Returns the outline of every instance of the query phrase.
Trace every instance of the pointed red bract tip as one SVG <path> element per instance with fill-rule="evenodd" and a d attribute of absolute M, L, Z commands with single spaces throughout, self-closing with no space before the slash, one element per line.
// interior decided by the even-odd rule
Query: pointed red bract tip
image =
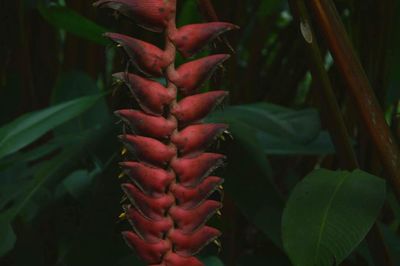
<path fill-rule="evenodd" d="M 196 254 L 201 251 L 204 247 L 217 238 L 221 235 L 220 231 L 214 228 L 207 226 L 205 226 L 200 228 L 194 232 L 190 234 L 185 233 L 181 230 L 177 229 L 173 230 L 169 237 L 174 247 L 177 254 L 184 256 L 191 256 Z"/>
<path fill-rule="evenodd" d="M 209 23 L 193 24 L 184 26 L 178 29 L 178 31 L 173 35 L 169 37 L 184 57 L 190 57 L 197 53 L 202 49 L 210 42 L 212 41 L 221 34 L 227 31 L 240 28 L 235 25 L 230 23 L 220 22 L 211 22 Z"/>
<path fill-rule="evenodd" d="M 197 124 L 188 126 L 181 131 L 176 134 L 172 135 L 171 140 L 173 144 L 175 144 L 178 150 L 181 155 L 194 154 L 205 151 L 220 135 L 228 129 L 228 125 L 224 124 Z"/>
<path fill-rule="evenodd" d="M 160 263 L 165 253 L 171 249 L 171 245 L 169 241 L 161 240 L 155 243 L 149 243 L 142 239 L 134 233 L 129 231 L 124 231 L 122 234 L 126 242 L 131 248 L 137 252 L 138 256 L 148 264 L 153 264 Z"/>
<path fill-rule="evenodd" d="M 121 187 L 131 202 L 136 208 L 139 211 L 146 217 L 150 219 L 158 221 L 164 219 L 164 216 L 167 210 L 172 206 L 174 202 L 174 198 L 169 194 L 165 194 L 161 197 L 156 198 L 149 196 L 145 194 L 141 191 L 134 185 L 129 183 L 123 183 Z"/>
<path fill-rule="evenodd" d="M 113 9 L 122 14 L 133 19 L 141 26 L 152 31 L 160 32 L 164 30 L 167 24 L 169 19 L 175 14 L 175 0 L 166 1 L 164 0 L 145 0 L 147 1 L 139 0 L 101 0 L 94 3 L 94 6 L 99 7 L 104 7 Z"/>
<path fill-rule="evenodd" d="M 105 36 L 109 38 L 115 42 L 121 45 L 129 56 L 131 60 L 131 62 L 135 64 L 138 69 L 146 73 L 157 77 L 161 77 L 163 73 L 163 70 L 173 62 L 173 59 L 166 53 L 162 50 L 155 46 L 151 44 L 131 37 L 126 35 L 115 33 L 106 33 Z"/>
<path fill-rule="evenodd" d="M 205 82 L 206 82 L 213 73 L 217 67 L 227 60 L 231 56 L 228 54 L 219 54 L 215 55 L 209 56 L 193 61 L 189 62 L 180 66 L 177 70 L 174 76 L 170 78 L 172 82 L 176 85 L 181 93 L 186 96 L 191 95 L 197 92 L 198 88 Z"/>
<path fill-rule="evenodd" d="M 176 199 L 177 204 L 182 208 L 187 209 L 191 209 L 195 208 L 204 202 L 213 192 L 217 190 L 219 186 L 223 183 L 223 179 L 219 177 L 215 176 L 210 176 L 206 178 L 199 184 L 194 188 L 189 188 L 185 187 L 178 183 L 175 183 L 171 185 L 170 189 L 172 193 Z"/>
<path fill-rule="evenodd" d="M 134 208 L 125 207 L 126 216 L 132 226 L 138 235 L 147 242 L 151 243 L 155 243 L 161 240 L 163 237 L 173 226 L 173 222 L 170 217 L 166 217 L 158 221 L 150 220 L 145 217 L 139 212 Z"/>
<path fill-rule="evenodd" d="M 223 183 L 223 179 L 215 176 L 211 176 L 206 178 L 199 184 L 194 188 L 189 188 L 185 187 L 178 183 L 174 183 L 170 188 L 170 190 L 173 194 L 176 199 L 178 205 L 185 209 L 191 209 L 195 208 L 204 202 L 213 192 L 217 190 L 219 186 Z"/>
<path fill-rule="evenodd" d="M 171 171 L 167 171 L 163 169 L 147 165 L 143 163 L 130 161 L 131 162 L 123 162 L 119 164 L 123 167 L 124 171 L 131 180 L 144 192 L 148 195 L 152 196 L 157 197 L 164 195 L 167 188 L 175 178 L 175 174 Z"/>
<path fill-rule="evenodd" d="M 159 139 L 167 139 L 177 127 L 176 121 L 172 119 L 168 120 L 161 116 L 157 116 L 149 115 L 137 110 L 129 109 L 125 109 L 114 112 L 119 117 L 131 128 L 133 132 L 145 136 L 153 137 Z"/>
<path fill-rule="evenodd" d="M 172 252 L 171 253 L 167 253 L 165 257 L 164 258 L 165 264 L 163 265 L 170 266 L 204 266 L 204 265 L 201 261 L 194 257 L 184 257 Z M 162 263 L 161 265 L 158 266 L 162 266 Z"/>
<path fill-rule="evenodd" d="M 158 140 L 151 138 L 140 136 L 135 135 L 131 135 L 125 134 L 127 135 L 120 135 L 119 137 L 128 149 L 137 156 L 139 160 L 147 162 L 153 164 L 162 166 L 168 163 L 176 154 L 176 148 L 172 145 L 166 145 Z"/>
<path fill-rule="evenodd" d="M 131 73 L 126 73 L 120 72 L 113 75 L 114 78 L 125 83 L 129 88 L 131 92 L 144 112 L 151 114 L 160 116 L 164 113 L 164 108 L 170 104 L 174 100 L 176 96 L 169 93 L 167 89 L 159 83 L 155 81 L 150 80 Z"/>
<path fill-rule="evenodd" d="M 181 124 L 187 124 L 195 122 L 200 120 L 207 116 L 211 111 L 227 97 L 229 93 L 225 91 L 213 91 L 209 92 L 186 97 L 181 100 L 171 111 L 171 112 L 178 120 Z"/>
<path fill-rule="evenodd" d="M 169 212 L 171 216 L 175 222 L 178 228 L 187 234 L 195 231 L 206 223 L 213 214 L 222 207 L 222 204 L 219 202 L 211 200 L 207 200 L 197 207 L 193 209 L 188 210 L 183 208 L 179 206 L 172 206 Z"/>
<path fill-rule="evenodd" d="M 176 159 L 171 162 L 171 167 L 175 172 L 179 181 L 179 183 L 186 187 L 195 187 L 205 178 L 216 169 L 222 165 L 226 157 L 222 154 L 208 153 L 204 153 L 194 157 L 184 157 Z"/>

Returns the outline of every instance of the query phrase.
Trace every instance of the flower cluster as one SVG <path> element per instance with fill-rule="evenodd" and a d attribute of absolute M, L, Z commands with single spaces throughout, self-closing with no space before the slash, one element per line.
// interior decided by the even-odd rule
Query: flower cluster
<path fill-rule="evenodd" d="M 144 76 L 126 72 L 113 74 L 115 78 L 125 83 L 140 106 L 140 110 L 126 109 L 115 112 L 129 126 L 130 132 L 119 136 L 123 143 L 136 159 L 132 161 L 121 162 L 121 166 L 130 181 L 121 185 L 131 204 L 124 206 L 126 216 L 134 230 L 122 232 L 126 241 L 148 265 L 181 266 L 199 266 L 204 264 L 194 256 L 206 245 L 220 236 L 220 232 L 216 229 L 205 225 L 208 219 L 221 208 L 221 203 L 208 198 L 224 181 L 219 177 L 210 175 L 225 161 L 225 155 L 205 152 L 215 140 L 228 129 L 226 124 L 204 124 L 201 120 L 215 108 L 228 94 L 224 91 L 213 91 L 199 94 L 198 90 L 220 64 L 230 57 L 225 54 L 212 55 L 186 63 L 176 68 L 174 63 L 177 51 L 187 58 L 193 56 L 223 32 L 237 28 L 234 24 L 219 22 L 193 24 L 177 28 L 175 23 L 176 11 L 176 0 L 102 0 L 95 3 L 95 6 L 111 8 L 124 15 L 131 17 L 140 25 L 149 30 L 165 34 L 165 49 L 163 50 L 149 43 L 119 33 L 107 33 L 106 36 L 123 48 L 130 60 Z M 163 85 L 151 78 L 165 78 L 167 86 Z M 182 100 L 177 100 L 178 94 Z"/>

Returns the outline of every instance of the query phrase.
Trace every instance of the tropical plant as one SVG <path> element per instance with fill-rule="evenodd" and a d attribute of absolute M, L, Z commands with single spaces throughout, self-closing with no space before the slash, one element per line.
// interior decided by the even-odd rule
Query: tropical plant
<path fill-rule="evenodd" d="M 97 5 L 112 8 L 93 8 L 93 2 L 76 0 L 23 0 L 0 2 L 2 39 L 0 53 L 0 256 L 1 266 L 108 266 L 193 264 L 211 266 L 232 265 L 309 266 L 383 266 L 400 265 L 399 240 L 399 120 L 399 2 L 392 0 L 336 0 L 190 0 L 174 2 L 170 0 L 119 0 L 99 1 Z M 213 177 L 181 180 L 176 166 L 212 154 L 218 158 Z M 210 203 L 217 214 L 205 219 L 190 212 Z M 189 219 L 186 225 L 174 223 L 161 213 L 163 208 L 172 216 Z M 230 21 L 240 26 L 238 30 L 219 35 L 223 31 L 237 27 L 220 21 Z M 182 173 L 201 169 L 189 165 L 182 167 Z M 191 70 L 193 75 L 187 78 L 182 75 Z M 125 242 L 129 243 L 137 252 L 132 252 Z M 221 66 L 226 54 L 232 55 Z M 158 179 L 141 178 L 148 174 Z M 218 240 L 202 247 L 218 236 Z M 195 189 L 204 187 L 204 194 Z M 204 63 L 208 69 L 199 69 Z"/>
<path fill-rule="evenodd" d="M 205 124 L 200 121 L 228 95 L 223 91 L 216 91 L 197 94 L 200 88 L 212 74 L 215 69 L 230 56 L 224 54 L 208 56 L 182 65 L 175 69 L 176 54 L 178 50 L 184 57 L 192 57 L 223 32 L 237 28 L 233 24 L 216 22 L 188 25 L 178 28 L 175 21 L 176 15 L 176 0 L 153 0 L 144 2 L 140 0 L 102 0 L 95 3 L 95 6 L 111 8 L 136 20 L 141 26 L 154 31 L 163 33 L 165 37 L 165 50 L 143 41 L 117 33 L 106 33 L 106 36 L 121 46 L 129 57 L 129 62 L 135 65 L 146 77 L 127 72 L 114 74 L 115 78 L 127 85 L 142 110 L 123 109 L 115 112 L 131 129 L 131 133 L 125 133 L 119 137 L 131 153 L 121 165 L 129 181 L 121 186 L 131 203 L 124 205 L 125 214 L 135 231 L 122 232 L 125 240 L 148 265 L 205 265 L 192 255 L 199 253 L 209 242 L 216 241 L 221 231 L 205 225 L 208 219 L 221 208 L 221 203 L 207 198 L 222 185 L 223 181 L 220 177 L 210 175 L 223 164 L 225 157 L 221 154 L 205 152 L 213 142 L 227 132 L 227 124 Z M 154 80 L 148 77 L 162 78 L 166 83 L 166 87 Z M 178 101 L 178 93 L 183 97 Z"/>

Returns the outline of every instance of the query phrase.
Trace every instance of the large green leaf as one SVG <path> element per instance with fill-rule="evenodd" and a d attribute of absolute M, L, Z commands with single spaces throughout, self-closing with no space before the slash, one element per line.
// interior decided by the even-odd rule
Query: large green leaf
<path fill-rule="evenodd" d="M 211 122 L 221 122 L 229 124 L 234 140 L 228 143 L 227 147 L 228 163 L 225 186 L 241 210 L 249 220 L 264 232 L 277 246 L 281 246 L 280 230 L 282 213 L 284 204 L 283 199 L 271 179 L 271 170 L 265 154 L 325 154 L 333 151 L 330 139 L 321 129 L 318 113 L 312 109 L 296 111 L 280 106 L 264 103 L 228 107 L 221 111 L 213 113 L 207 120 Z"/>
<path fill-rule="evenodd" d="M 222 111 L 213 113 L 208 120 L 211 121 L 229 119 L 233 118 L 250 127 L 256 132 L 254 137 L 258 139 L 259 143 L 266 154 L 270 155 L 279 154 L 277 155 L 298 154 L 329 154 L 334 152 L 334 148 L 328 134 L 321 130 L 320 119 L 317 111 L 313 109 L 298 110 L 293 110 L 283 107 L 271 104 L 263 103 L 257 103 L 255 104 L 243 105 L 228 107 Z"/>
<path fill-rule="evenodd" d="M 228 163 L 226 173 L 224 173 L 226 190 L 234 200 L 238 206 L 248 219 L 264 232 L 277 246 L 281 246 L 280 233 L 281 216 L 284 204 L 283 199 L 276 189 L 271 179 L 271 168 L 256 137 L 257 130 L 235 119 L 229 118 L 224 118 L 216 121 L 230 124 L 230 130 L 233 136 L 233 140 L 225 144 L 228 158 Z"/>
<path fill-rule="evenodd" d="M 64 6 L 52 5 L 46 6 L 42 4 L 38 4 L 38 9 L 43 17 L 51 24 L 56 27 L 67 31 L 80 37 L 85 39 L 102 45 L 106 45 L 110 43 L 107 39 L 103 37 L 103 34 L 109 30 L 84 17 L 79 14 L 71 9 Z"/>
<path fill-rule="evenodd" d="M 224 266 L 224 264 L 219 258 L 214 256 L 209 256 L 211 257 L 207 257 L 203 259 L 202 258 L 203 263 L 207 266 Z"/>
<path fill-rule="evenodd" d="M 0 158 L 13 153 L 33 142 L 47 132 L 69 120 L 81 114 L 97 102 L 96 101 L 102 96 L 97 95 L 93 96 L 84 97 L 70 101 L 42 110 L 26 114 L 22 116 L 10 123 L 0 128 Z"/>
<path fill-rule="evenodd" d="M 385 197 L 385 183 L 382 179 L 359 170 L 351 172 L 343 171 L 332 171 L 320 169 L 314 171 L 296 186 L 289 199 L 282 218 L 282 230 L 284 247 L 294 266 L 330 266 L 339 264 L 356 248 L 365 237 L 378 215 Z"/>
<path fill-rule="evenodd" d="M 11 227 L 10 223 L 9 223 L 0 219 L 0 245 L 0 258 L 4 255 L 14 247 L 16 241 L 16 237 L 12 227 Z"/>
<path fill-rule="evenodd" d="M 101 93 L 101 91 L 94 80 L 84 72 L 76 71 L 68 71 L 70 72 L 61 73 L 53 90 L 51 101 L 53 105 L 85 96 L 93 95 Z M 64 124 L 56 129 L 55 135 L 73 134 L 79 131 L 85 131 L 83 130 L 98 128 L 98 126 L 112 123 L 106 100 L 103 98 L 98 101 L 92 106 L 82 115 Z"/>
<path fill-rule="evenodd" d="M 19 194 L 23 195 L 14 201 L 13 205 L 4 210 L 0 213 L 0 224 L 3 228 L 3 225 L 8 225 L 7 230 L 7 237 L 3 238 L 2 236 L 0 239 L 0 247 L 6 247 L 6 249 L 0 251 L 0 253 L 4 253 L 10 250 L 13 246 L 13 242 L 15 242 L 15 236 L 12 231 L 12 228 L 9 226 L 16 216 L 20 214 L 32 201 L 35 196 L 43 187 L 48 180 L 57 173 L 60 169 L 71 161 L 70 158 L 74 156 L 76 150 L 72 148 L 71 150 L 63 152 L 51 160 L 42 164 L 38 169 L 34 177 L 24 188 L 24 193 Z"/>

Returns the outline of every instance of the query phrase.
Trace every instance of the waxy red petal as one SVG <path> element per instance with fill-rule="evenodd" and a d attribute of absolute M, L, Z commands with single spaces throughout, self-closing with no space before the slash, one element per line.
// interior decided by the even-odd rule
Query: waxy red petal
<path fill-rule="evenodd" d="M 190 123 L 195 122 L 202 119 L 208 115 L 212 110 L 226 98 L 229 93 L 225 91 L 213 91 L 209 92 L 186 97 L 181 100 L 177 105 L 175 105 L 171 112 L 178 120 L 182 124 L 186 124 Z"/>
<path fill-rule="evenodd" d="M 149 196 L 145 194 L 141 191 L 135 186 L 132 184 L 126 183 L 121 185 L 123 190 L 131 202 L 143 215 L 149 219 L 157 220 L 161 220 L 164 218 L 166 211 L 174 204 L 174 199 L 171 195 L 167 194 L 161 197 L 155 198 Z"/>
<path fill-rule="evenodd" d="M 149 115 L 137 110 L 125 109 L 114 112 L 119 117 L 136 133 L 145 136 L 153 137 L 159 139 L 164 139 L 168 138 L 177 127 L 177 124 L 175 120 L 168 120 L 161 116 L 157 116 Z"/>
<path fill-rule="evenodd" d="M 171 64 L 173 60 L 169 57 L 167 53 L 155 46 L 151 44 L 131 37 L 126 35 L 115 33 L 106 33 L 105 36 L 111 39 L 122 46 L 131 59 L 132 62 L 142 71 L 157 77 L 161 77 L 165 68 Z"/>
<path fill-rule="evenodd" d="M 113 75 L 115 79 L 125 82 L 130 89 L 133 95 L 136 99 L 141 108 L 147 113 L 157 115 L 162 115 L 165 107 L 171 103 L 175 97 L 175 95 L 171 95 L 166 88 L 157 82 L 144 78 L 134 74 L 121 72 Z"/>
<path fill-rule="evenodd" d="M 139 212 L 134 208 L 125 208 L 125 211 L 127 218 L 132 226 L 135 230 L 137 234 L 141 236 L 146 242 L 152 243 L 159 242 L 163 237 L 173 226 L 173 222 L 170 217 L 166 217 L 158 221 L 150 220 L 145 217 Z"/>
<path fill-rule="evenodd" d="M 142 239 L 137 235 L 134 232 L 126 231 L 122 233 L 122 234 L 126 242 L 132 249 L 136 251 L 140 258 L 149 264 L 153 264 L 160 263 L 165 253 L 170 250 L 171 246 L 170 241 L 161 240 L 155 243 L 149 243 Z"/>
<path fill-rule="evenodd" d="M 176 155 L 176 151 L 173 145 L 168 146 L 158 140 L 151 138 L 141 136 L 133 135 L 129 135 L 127 134 L 119 136 L 119 137 L 128 149 L 132 152 L 137 156 L 139 160 L 147 162 L 152 164 L 159 165 L 165 165 Z"/>
<path fill-rule="evenodd" d="M 183 155 L 196 152 L 201 152 L 205 150 L 212 144 L 214 140 L 224 132 L 229 126 L 225 124 L 197 124 L 188 126 L 178 133 L 171 136 L 171 140 L 173 144 L 175 144 L 179 152 Z"/>
<path fill-rule="evenodd" d="M 204 153 L 194 157 L 184 157 L 176 159 L 171 162 L 171 167 L 175 172 L 179 181 L 179 183 L 186 187 L 195 187 L 206 177 L 217 168 L 221 166 L 226 156 L 220 154 L 210 153 Z"/>
<path fill-rule="evenodd" d="M 173 184 L 170 188 L 170 190 L 176 199 L 177 203 L 181 208 L 190 209 L 195 208 L 202 203 L 223 183 L 223 179 L 215 176 L 211 176 L 206 178 L 199 184 L 194 188 L 188 188 L 178 183 Z"/>
<path fill-rule="evenodd" d="M 163 0 L 145 0 L 147 1 L 139 0 L 101 0 L 94 3 L 94 6 L 105 7 L 113 9 L 121 13 L 126 16 L 130 17 L 136 21 L 140 25 L 147 29 L 154 31 L 159 32 L 163 31 L 167 24 L 169 19 L 175 14 L 175 0 L 171 0 L 167 1 Z"/>
<path fill-rule="evenodd" d="M 174 180 L 175 176 L 173 172 L 169 172 L 163 169 L 147 165 L 143 163 L 137 162 L 123 162 L 119 164 L 125 169 L 125 172 L 128 176 L 142 191 L 151 196 L 155 197 L 159 197 L 165 194 L 165 192 L 169 184 Z"/>
<path fill-rule="evenodd" d="M 181 93 L 185 95 L 190 95 L 196 93 L 198 88 L 205 82 L 206 82 L 213 73 L 215 69 L 231 56 L 227 54 L 219 54 L 205 57 L 182 65 L 178 68 L 175 74 L 170 78 L 172 82 L 176 85 Z"/>
<path fill-rule="evenodd" d="M 188 57 L 192 56 L 201 50 L 205 46 L 219 35 L 229 30 L 238 29 L 236 25 L 230 23 L 220 22 L 212 22 L 208 23 L 194 24 L 184 26 L 178 29 L 178 31 L 173 35 L 169 37 L 174 43 L 183 56 Z"/>
<path fill-rule="evenodd" d="M 165 264 L 156 265 L 152 265 L 155 266 L 200 266 L 204 266 L 204 265 L 201 261 L 194 257 L 184 257 L 172 252 L 171 253 L 167 253 L 165 257 L 164 258 Z"/>
<path fill-rule="evenodd" d="M 175 206 L 171 207 L 169 213 L 172 218 L 175 222 L 178 228 L 185 233 L 189 233 L 193 232 L 200 227 L 204 225 L 213 214 L 222 207 L 222 204 L 219 202 L 211 200 L 207 200 L 196 208 L 188 210 L 183 208 L 179 206 Z"/>
<path fill-rule="evenodd" d="M 221 235 L 220 231 L 211 227 L 205 226 L 190 234 L 185 233 L 181 230 L 177 229 L 172 231 L 173 232 L 169 235 L 169 239 L 171 240 L 177 254 L 183 256 L 191 256 L 197 254 L 205 246 L 217 238 Z"/>

